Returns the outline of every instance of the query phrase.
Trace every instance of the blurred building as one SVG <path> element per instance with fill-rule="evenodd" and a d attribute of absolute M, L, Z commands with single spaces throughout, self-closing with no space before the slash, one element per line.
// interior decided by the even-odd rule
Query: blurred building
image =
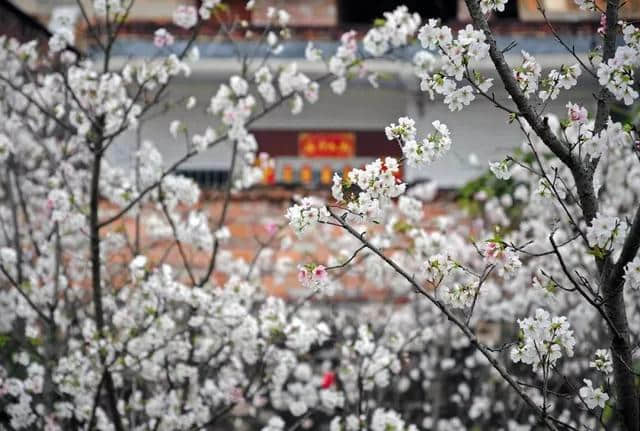
<path fill-rule="evenodd" d="M 2 17 L 2 25 L 0 30 L 0 34 L 23 42 L 27 42 L 33 40 L 37 40 L 40 46 L 45 46 L 51 34 L 45 25 L 42 24 L 37 18 L 18 7 L 8 0 L 0 0 L 0 17 Z"/>
<path fill-rule="evenodd" d="M 338 97 L 323 87 L 318 103 L 307 105 L 299 116 L 292 116 L 285 105 L 252 126 L 262 149 L 273 155 L 275 163 L 267 173 L 267 181 L 317 186 L 329 182 L 331 171 L 343 171 L 363 164 L 376 157 L 398 154 L 397 145 L 386 141 L 383 128 L 404 114 L 415 118 L 420 129 L 429 131 L 430 123 L 437 119 L 449 125 L 454 141 L 452 154 L 425 170 L 408 170 L 403 174 L 409 182 L 433 178 L 446 187 L 461 185 L 487 166 L 487 161 L 502 157 L 509 150 L 519 145 L 522 139 L 518 127 L 507 125 L 503 113 L 479 98 L 461 112 L 452 113 L 439 101 L 431 101 L 421 92 L 409 66 L 404 62 L 376 61 L 370 67 L 393 77 L 380 82 L 382 88 L 375 90 L 365 81 L 352 81 L 346 93 Z M 269 6 L 284 8 L 291 13 L 292 38 L 274 61 L 279 64 L 296 60 L 300 70 L 316 77 L 324 71 L 322 65 L 309 63 L 304 58 L 305 46 L 310 39 L 327 54 L 333 53 L 343 32 L 353 28 L 363 34 L 377 16 L 403 3 L 424 18 L 437 17 L 457 30 L 469 22 L 463 0 L 382 0 L 373 2 L 364 0 L 257 0 L 253 11 L 245 11 L 245 0 L 228 0 L 229 13 L 247 21 L 249 29 L 259 34 L 266 24 L 266 11 Z M 196 64 L 191 79 L 177 82 L 171 96 L 196 95 L 200 103 L 195 111 L 175 110 L 166 115 L 156 117 L 143 125 L 142 136 L 155 141 L 169 162 L 184 154 L 184 144 L 173 141 L 167 132 L 170 119 L 182 119 L 196 134 L 213 122 L 205 111 L 209 99 L 229 75 L 239 70 L 234 47 L 216 36 L 218 30 L 212 21 L 204 30 L 198 44 L 202 60 Z M 556 41 L 537 11 L 537 0 L 510 0 L 505 10 L 491 18 L 500 46 L 516 45 L 507 53 L 507 59 L 514 64 L 520 61 L 520 50 L 525 50 L 536 57 L 545 70 L 576 61 Z M 137 58 L 153 56 L 157 51 L 152 42 L 153 31 L 164 26 L 179 37 L 187 34 L 171 24 L 171 14 L 178 4 L 199 2 L 187 0 L 137 0 L 131 11 L 129 22 L 123 29 L 123 37 L 114 48 L 115 68 Z M 600 17 L 579 10 L 572 0 L 540 0 L 555 28 L 583 59 L 599 42 L 596 32 Z M 74 0 L 21 0 L 19 6 L 42 22 L 50 24 L 61 11 L 74 17 L 78 46 L 90 53 L 97 53 L 84 33 L 86 27 Z M 193 159 L 182 169 L 204 184 L 216 185 L 226 179 L 230 155 L 229 146 L 220 146 Z M 597 82 L 584 72 L 578 88 L 564 93 L 548 107 L 554 112 L 563 113 L 568 100 L 591 107 Z M 117 163 L 130 163 L 132 155 L 125 144 L 135 136 L 131 134 L 114 147 L 109 157 Z M 628 0 L 622 10 L 622 15 L 629 18 L 640 17 L 640 0 Z M 509 103 L 498 79 L 494 76 L 496 99 Z M 238 42 L 239 49 L 249 54 L 256 53 L 254 44 Z M 404 59 L 411 59 L 418 45 L 397 55 Z M 468 164 L 470 154 L 476 154 L 479 168 Z M 486 62 L 478 67 L 491 76 L 490 63 Z M 87 11 L 91 11 L 91 0 L 82 0 Z"/>

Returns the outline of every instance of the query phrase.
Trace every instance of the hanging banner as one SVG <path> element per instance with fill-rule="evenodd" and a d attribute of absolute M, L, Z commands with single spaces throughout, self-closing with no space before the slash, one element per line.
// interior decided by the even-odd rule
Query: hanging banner
<path fill-rule="evenodd" d="M 282 181 L 285 183 L 289 184 L 293 182 L 294 178 L 294 174 L 293 167 L 289 164 L 283 166 L 282 171 Z"/>
<path fill-rule="evenodd" d="M 302 157 L 313 158 L 320 158 L 324 157 L 331 158 L 349 158 L 354 156 L 356 151 L 356 138 L 354 133 L 344 133 L 320 132 L 318 133 L 300 133 L 298 136 L 298 155 Z"/>
<path fill-rule="evenodd" d="M 300 179 L 301 183 L 308 185 L 312 183 L 313 179 L 313 170 L 311 166 L 309 165 L 305 165 L 301 168 L 300 173 Z"/>

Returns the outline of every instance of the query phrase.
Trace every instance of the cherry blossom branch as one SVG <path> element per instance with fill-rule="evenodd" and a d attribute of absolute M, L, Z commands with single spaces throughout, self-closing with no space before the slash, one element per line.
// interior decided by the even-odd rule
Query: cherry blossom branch
<path fill-rule="evenodd" d="M 493 264 L 486 266 L 483 272 L 479 278 L 478 286 L 475 292 L 470 310 L 465 322 L 465 326 L 469 326 L 471 318 L 472 318 L 473 314 L 479 294 L 481 288 L 484 283 L 489 277 L 497 265 Z"/>
<path fill-rule="evenodd" d="M 465 0 L 475 26 L 484 32 L 489 46 L 490 57 L 506 89 L 531 127 L 547 146 L 571 171 L 577 190 L 578 198 L 586 224 L 591 224 L 597 213 L 599 204 L 594 190 L 593 177 L 598 160 L 590 162 L 585 166 L 553 133 L 546 121 L 540 121 L 516 82 L 511 69 L 498 49 L 495 38 L 482 11 L 478 0 Z M 614 371 L 619 410 L 629 431 L 638 431 L 640 427 L 640 412 L 637 389 L 632 375 L 624 365 L 631 363 L 631 351 L 629 339 L 629 329 L 626 315 L 624 298 L 616 286 L 606 283 L 612 263 L 611 256 L 601 259 L 596 257 L 595 261 L 602 279 L 605 297 L 611 296 L 605 304 L 605 311 L 620 336 L 613 332 L 611 348 L 614 360 Z M 607 19 L 603 49 L 603 63 L 614 56 L 617 31 L 619 0 L 607 0 L 606 19 Z M 594 133 L 600 132 L 604 126 L 609 115 L 609 91 L 603 87 L 599 95 Z"/>
<path fill-rule="evenodd" d="M 603 421 L 602 418 L 593 413 L 584 399 L 577 387 L 571 382 L 567 376 L 561 373 L 558 369 L 556 365 L 552 365 L 552 370 L 558 375 L 562 377 L 564 381 L 578 398 L 584 407 L 586 411 L 591 412 L 592 415 L 598 419 L 601 424 L 606 431 L 607 427 Z"/>
<path fill-rule="evenodd" d="M 550 419 L 550 416 L 543 412 L 527 394 L 523 392 L 517 383 L 503 366 L 493 357 L 488 349 L 484 345 L 480 343 L 477 337 L 473 332 L 459 317 L 454 314 L 438 299 L 432 295 L 416 282 L 414 278 L 367 240 L 363 234 L 359 233 L 339 216 L 329 208 L 327 208 L 330 214 L 343 228 L 375 254 L 377 255 L 413 286 L 416 292 L 427 298 L 433 304 L 456 326 L 457 326 L 474 347 L 479 350 L 492 366 L 500 375 L 516 392 L 520 397 L 536 414 L 547 427 L 552 430 L 558 430 Z"/>
<path fill-rule="evenodd" d="M 580 199 L 583 204 L 585 219 L 589 222 L 594 218 L 597 212 L 597 202 L 592 180 L 593 172 L 586 168 L 572 155 L 570 151 L 553 133 L 548 124 L 546 119 L 541 120 L 516 82 L 512 69 L 507 63 L 502 52 L 498 49 L 496 40 L 480 7 L 478 0 L 465 0 L 475 26 L 484 32 L 489 48 L 489 55 L 507 91 L 513 100 L 522 116 L 550 150 L 571 170 L 577 186 Z"/>
<path fill-rule="evenodd" d="M 640 205 L 636 210 L 634 218 L 622 248 L 620 256 L 612 269 L 609 276 L 609 280 L 608 284 L 615 287 L 613 293 L 617 293 L 622 290 L 624 285 L 623 280 L 626 265 L 635 258 L 640 247 Z"/>
<path fill-rule="evenodd" d="M 29 305 L 38 315 L 44 321 L 49 324 L 53 324 L 49 317 L 36 305 L 16 281 L 1 263 L 0 266 L 0 271 L 7 279 L 10 283 L 27 302 Z"/>
<path fill-rule="evenodd" d="M 472 77 L 468 65 L 465 65 L 465 78 L 470 85 L 475 89 L 477 93 L 481 95 L 489 101 L 496 107 L 502 110 L 515 117 L 519 116 L 521 114 L 519 112 L 514 110 L 499 102 L 496 98 L 494 92 L 490 95 L 485 91 L 481 89 L 479 85 L 475 81 Z"/>
<path fill-rule="evenodd" d="M 535 241 L 531 240 L 522 245 L 517 245 L 513 243 L 509 242 L 502 242 L 502 244 L 514 250 L 524 254 L 528 256 L 535 257 L 542 257 L 550 255 L 555 254 L 555 250 L 549 250 L 541 252 L 530 252 L 525 250 L 525 248 L 532 244 Z M 581 236 L 577 234 L 560 243 L 557 244 L 557 248 L 559 249 L 569 244 Z"/>
<path fill-rule="evenodd" d="M 621 337 L 616 327 L 611 320 L 611 318 L 607 315 L 599 304 L 585 292 L 582 289 L 579 284 L 575 281 L 564 260 L 553 237 L 555 232 L 552 232 L 549 237 L 549 240 L 553 248 L 554 253 L 557 257 L 560 265 L 563 271 L 571 283 L 580 294 L 580 295 L 584 297 L 586 301 L 596 309 L 608 325 L 611 331 L 618 337 Z"/>
<path fill-rule="evenodd" d="M 41 112 L 54 121 L 60 126 L 71 133 L 76 135 L 76 129 L 72 126 L 67 124 L 58 118 L 30 95 L 27 93 L 25 93 L 23 89 L 15 84 L 7 78 L 0 74 L 0 80 L 19 93 L 40 110 Z"/>
<path fill-rule="evenodd" d="M 249 268 L 245 277 L 245 280 L 251 280 L 251 275 L 256 265 L 260 256 L 265 249 L 271 245 L 278 235 L 282 230 L 284 226 L 278 226 L 277 230 L 272 234 L 266 242 L 262 242 L 256 238 L 259 245 L 259 247 L 256 251 L 249 265 Z"/>
<path fill-rule="evenodd" d="M 16 176 L 11 174 L 14 170 L 14 161 L 12 155 L 9 160 L 10 172 L 7 177 L 6 190 L 7 197 L 11 207 L 11 215 L 13 227 L 13 245 L 16 251 L 16 258 L 17 280 L 16 285 L 22 285 L 23 281 L 23 250 L 20 243 L 20 224 L 18 218 L 18 206 L 15 201 L 12 182 L 12 178 Z M 16 187 L 19 187 L 19 185 L 16 180 Z"/>
<path fill-rule="evenodd" d="M 589 243 L 584 233 L 566 205 L 555 185 L 555 180 L 551 180 L 545 169 L 541 158 L 531 139 L 531 136 L 525 130 L 522 123 L 518 122 L 519 126 L 526 138 L 529 146 L 540 171 L 540 175 L 547 183 L 551 189 L 555 198 L 568 218 L 570 223 L 578 233 L 583 240 L 586 246 L 589 247 Z"/>
<path fill-rule="evenodd" d="M 104 51 L 105 47 L 96 31 L 97 23 L 95 26 L 91 23 L 85 7 L 82 0 L 76 0 L 76 3 L 79 9 L 87 27 L 89 33 L 101 49 Z"/>
<path fill-rule="evenodd" d="M 233 183 L 233 175 L 236 163 L 238 148 L 238 141 L 233 141 L 232 146 L 231 163 L 229 168 L 222 209 L 214 234 L 214 243 L 207 270 L 206 270 L 205 274 L 197 285 L 201 287 L 208 281 L 214 269 L 217 256 L 220 244 L 220 240 L 215 233 L 224 226 L 228 209 L 231 199 L 231 194 Z"/>
<path fill-rule="evenodd" d="M 177 246 L 187 273 L 191 281 L 192 285 L 196 286 L 196 281 L 192 271 L 191 266 L 185 252 L 182 242 L 179 238 L 178 230 L 166 204 L 163 194 L 161 184 L 158 188 L 159 194 L 159 200 L 164 214 L 170 225 L 175 242 Z"/>
<path fill-rule="evenodd" d="M 563 40 L 554 27 L 551 23 L 547 16 L 546 11 L 540 0 L 536 0 L 538 9 L 546 23 L 549 29 L 552 33 L 554 37 L 578 62 L 591 76 L 597 80 L 598 78 L 595 72 L 589 67 L 584 62 L 576 53 L 575 46 L 569 47 L 567 43 Z"/>
<path fill-rule="evenodd" d="M 40 248 L 35 238 L 34 233 L 32 221 L 30 213 L 27 207 L 26 200 L 22 188 L 19 184 L 18 170 L 15 166 L 14 173 L 16 184 L 16 190 L 18 199 L 24 218 L 25 223 L 27 228 L 27 232 L 31 241 L 31 244 L 37 256 L 41 256 Z"/>
<path fill-rule="evenodd" d="M 99 136 L 95 143 L 96 148 L 94 154 L 91 170 L 89 223 L 90 245 L 91 279 L 92 293 L 93 291 L 94 316 L 97 331 L 100 338 L 105 338 L 104 327 L 105 325 L 102 301 L 101 260 L 100 246 L 99 203 L 100 199 L 99 186 L 101 171 L 101 167 L 102 155 L 101 150 L 102 140 Z M 115 388 L 111 374 L 107 368 L 105 368 L 105 381 L 107 393 L 107 398 L 110 409 L 113 422 L 117 431 L 124 431 L 117 404 L 117 400 L 115 392 Z M 106 360 L 105 355 L 101 350 L 100 356 L 103 366 Z"/>
<path fill-rule="evenodd" d="M 167 176 L 171 174 L 184 163 L 199 153 L 195 150 L 192 150 L 176 161 L 167 169 L 162 173 L 156 181 L 141 191 L 137 197 L 133 199 L 119 211 L 115 214 L 99 223 L 99 227 L 102 228 L 116 221 L 125 214 L 143 198 L 150 192 L 157 188 L 161 181 Z M 293 97 L 295 93 L 291 93 L 290 95 L 283 97 L 247 120 L 244 127 L 248 127 L 255 122 L 265 116 L 286 101 Z M 228 139 L 228 133 L 225 133 L 214 141 L 208 148 L 209 149 L 218 144 Z M 318 82 L 323 81 L 332 75 L 328 73 L 315 80 Z"/>
<path fill-rule="evenodd" d="M 337 269 L 343 268 L 346 266 L 357 257 L 358 253 L 362 250 L 366 248 L 366 245 L 362 245 L 356 250 L 354 252 L 346 261 L 341 264 L 329 267 L 326 268 L 327 271 Z"/>
<path fill-rule="evenodd" d="M 106 375 L 106 370 L 104 370 L 102 374 L 97 388 L 94 396 L 93 405 L 91 410 L 91 414 L 90 419 L 88 423 L 88 429 L 90 430 L 94 428 L 96 419 L 96 415 L 97 409 L 99 405 L 100 396 L 105 379 Z"/>

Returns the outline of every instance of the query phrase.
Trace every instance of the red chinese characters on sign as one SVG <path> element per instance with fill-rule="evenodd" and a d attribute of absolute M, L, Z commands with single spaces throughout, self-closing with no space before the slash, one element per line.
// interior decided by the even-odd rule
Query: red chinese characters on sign
<path fill-rule="evenodd" d="M 356 138 L 354 133 L 300 133 L 298 136 L 298 153 L 300 157 L 315 158 L 327 157 L 336 158 L 349 158 L 355 156 L 356 144 Z"/>

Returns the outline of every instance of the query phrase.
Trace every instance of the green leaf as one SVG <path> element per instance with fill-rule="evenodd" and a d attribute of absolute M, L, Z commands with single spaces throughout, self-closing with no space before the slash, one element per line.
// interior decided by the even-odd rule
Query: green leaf
<path fill-rule="evenodd" d="M 223 3 L 218 3 L 215 7 L 215 9 L 221 11 L 221 12 L 225 12 L 229 10 L 229 6 Z"/>
<path fill-rule="evenodd" d="M 599 259 L 603 259 L 606 255 L 605 251 L 600 248 L 596 246 L 596 247 L 591 248 L 591 249 L 588 253 Z"/>
<path fill-rule="evenodd" d="M 611 421 L 614 417 L 615 413 L 615 409 L 613 405 L 608 401 L 606 401 L 604 409 L 603 407 L 602 417 L 602 421 L 606 424 L 610 423 Z"/>
<path fill-rule="evenodd" d="M 411 230 L 412 226 L 410 224 L 403 220 L 398 220 L 393 226 L 394 231 L 398 232 L 399 233 L 405 233 Z"/>
<path fill-rule="evenodd" d="M 10 341 L 10 337 L 9 336 L 4 334 L 0 334 L 0 348 L 2 348 L 6 346 L 9 342 Z"/>
<path fill-rule="evenodd" d="M 373 26 L 376 27 L 381 27 L 385 25 L 386 24 L 386 20 L 382 18 L 376 18 L 373 22 Z"/>

